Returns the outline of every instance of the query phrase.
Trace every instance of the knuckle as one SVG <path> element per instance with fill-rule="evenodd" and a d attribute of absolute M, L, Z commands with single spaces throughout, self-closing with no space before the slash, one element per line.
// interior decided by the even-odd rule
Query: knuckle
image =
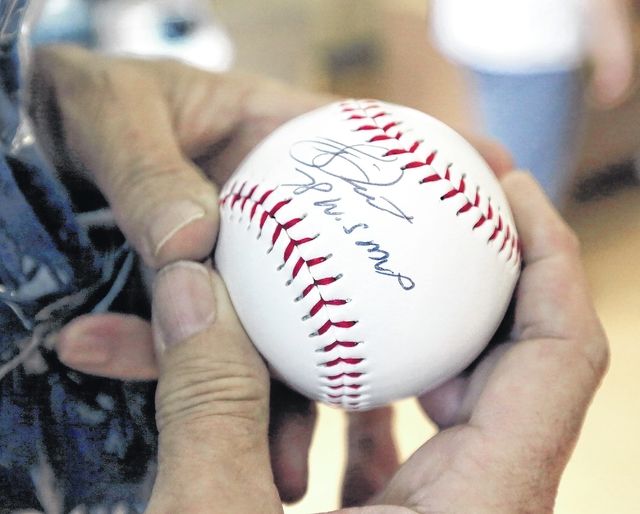
<path fill-rule="evenodd" d="M 137 79 L 139 75 L 133 67 L 123 61 L 112 59 L 106 59 L 95 62 L 97 63 L 93 66 L 85 68 L 84 78 L 88 85 L 94 90 L 98 90 L 105 94 L 109 94 L 116 99 L 124 89 L 130 86 Z"/>
<path fill-rule="evenodd" d="M 168 179 L 170 180 L 174 178 L 179 168 L 177 163 L 172 163 L 155 155 L 142 151 L 127 156 L 127 165 L 126 170 L 111 177 L 113 189 L 118 196 L 130 196 L 134 198 L 144 198 L 158 188 Z"/>
<path fill-rule="evenodd" d="M 171 77 L 180 77 L 182 74 L 190 72 L 192 70 L 196 71 L 196 68 L 192 68 L 181 61 L 173 58 L 165 57 L 153 61 L 153 68 L 158 72 L 164 76 Z"/>
<path fill-rule="evenodd" d="M 208 358 L 203 357 L 189 361 L 174 363 L 166 375 L 160 378 L 156 395 L 156 414 L 158 426 L 161 430 L 169 424 L 191 422 L 203 419 L 213 419 L 232 418 L 240 421 L 255 422 L 266 422 L 268 416 L 266 392 L 268 388 L 264 377 L 249 365 L 235 362 L 211 362 Z"/>
<path fill-rule="evenodd" d="M 588 341 L 580 340 L 576 340 L 572 342 L 572 346 L 570 353 L 569 366 L 581 365 L 586 371 L 589 381 L 590 386 L 595 390 L 607 371 L 610 359 L 610 352 L 607 338 L 602 334 L 588 336 Z"/>
<path fill-rule="evenodd" d="M 577 234 L 572 229 L 565 225 L 564 232 L 564 245 L 566 250 L 573 255 L 580 255 L 581 251 L 581 242 Z"/>
<path fill-rule="evenodd" d="M 136 68 L 128 64 L 125 60 L 121 59 L 90 54 L 85 50 L 70 46 L 55 46 L 49 47 L 42 47 L 36 51 L 34 59 L 34 68 L 39 69 L 46 69 L 50 71 L 50 77 L 57 86 L 59 95 L 68 99 L 81 99 L 99 94 L 120 92 L 126 86 L 130 86 L 133 75 L 137 75 Z"/>
<path fill-rule="evenodd" d="M 217 197 L 218 189 L 216 185 L 203 177 L 185 161 L 169 152 L 165 155 L 157 151 L 139 151 L 130 153 L 126 158 L 126 166 L 122 167 L 123 171 L 110 175 L 108 187 L 116 198 L 131 198 L 133 207 L 141 209 L 141 216 L 148 216 L 146 201 L 141 203 L 141 199 L 151 199 L 162 198 L 164 203 L 170 200 L 191 196 L 202 198 L 212 198 Z"/>
<path fill-rule="evenodd" d="M 611 355 L 610 354 L 610 348 L 606 336 L 602 333 L 595 337 L 592 343 L 586 347 L 584 354 L 587 362 L 593 371 L 596 380 L 600 381 L 607 371 L 609 367 Z"/>
<path fill-rule="evenodd" d="M 561 252 L 573 256 L 579 256 L 581 252 L 581 243 L 576 233 L 564 222 L 562 222 L 553 227 L 548 229 L 548 242 L 549 246 L 557 249 Z"/>
<path fill-rule="evenodd" d="M 181 194 L 183 187 L 176 188 L 175 181 L 179 164 L 173 164 L 164 159 L 146 152 L 128 155 L 125 167 L 118 167 L 121 171 L 109 175 L 105 178 L 109 183 L 102 184 L 104 190 L 110 191 L 111 200 L 118 204 L 126 204 L 132 211 L 126 215 L 133 215 L 134 219 L 145 218 L 148 214 L 146 210 L 148 206 L 144 199 L 150 199 L 154 201 L 158 198 L 162 198 L 165 202 L 177 193 Z"/>

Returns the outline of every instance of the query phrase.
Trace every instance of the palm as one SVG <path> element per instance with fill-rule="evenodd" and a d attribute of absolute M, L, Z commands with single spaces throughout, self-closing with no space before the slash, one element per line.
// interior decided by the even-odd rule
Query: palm
<path fill-rule="evenodd" d="M 401 505 L 419 513 L 444 512 L 468 512 L 472 504 L 474 512 L 552 512 L 557 485 L 577 437 L 587 408 L 607 365 L 606 340 L 590 301 L 575 238 L 549 207 L 528 198 L 529 194 L 539 194 L 520 176 L 513 174 L 502 182 L 512 204 L 525 248 L 525 264 L 516 294 L 514 324 L 508 341 L 494 348 L 467 378 L 457 378 L 421 398 L 425 410 L 440 424 L 450 426 L 428 441 L 402 466 L 376 501 L 380 506 L 363 509 L 362 514 L 406 512 L 385 505 Z"/>

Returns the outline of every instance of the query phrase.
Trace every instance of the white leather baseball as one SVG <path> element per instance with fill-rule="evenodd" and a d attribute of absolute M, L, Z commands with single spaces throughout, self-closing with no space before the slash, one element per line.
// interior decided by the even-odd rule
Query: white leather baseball
<path fill-rule="evenodd" d="M 473 147 L 446 125 L 414 109 L 372 100 L 350 100 L 326 106 L 288 122 L 268 137 L 246 158 L 221 192 L 221 228 L 214 258 L 247 333 L 278 377 L 308 397 L 349 409 L 365 410 L 431 389 L 460 372 L 482 351 L 496 330 L 508 306 L 520 269 L 520 249 L 510 210 L 495 176 Z"/>

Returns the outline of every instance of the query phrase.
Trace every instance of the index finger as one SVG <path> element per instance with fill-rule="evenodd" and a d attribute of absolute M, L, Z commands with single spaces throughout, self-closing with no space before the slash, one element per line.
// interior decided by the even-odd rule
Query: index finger
<path fill-rule="evenodd" d="M 202 259 L 210 254 L 214 244 L 218 224 L 217 189 L 185 155 L 177 142 L 173 127 L 172 108 L 166 101 L 156 80 L 134 63 L 120 59 L 109 58 L 72 47 L 42 49 L 34 56 L 30 108 L 40 140 L 56 165 L 65 167 L 68 155 L 75 169 L 89 170 L 96 184 L 108 200 L 119 226 L 150 267 L 156 268 L 173 261 L 183 259 Z"/>
<path fill-rule="evenodd" d="M 523 459 L 522 465 L 542 469 L 562 470 L 576 439 L 587 408 L 604 373 L 608 358 L 607 342 L 590 299 L 585 275 L 580 260 L 577 239 L 553 208 L 533 179 L 527 173 L 515 172 L 503 178 L 503 185 L 512 207 L 523 246 L 525 265 L 517 291 L 516 316 L 514 331 L 515 342 L 499 360 L 479 398 L 471 418 L 471 424 L 477 427 L 500 448 L 501 454 Z"/>
<path fill-rule="evenodd" d="M 601 328 L 591 300 L 588 283 L 581 260 L 579 239 L 557 212 L 539 186 L 528 173 L 514 172 L 507 175 L 502 182 L 513 212 L 523 249 L 524 266 L 517 292 L 515 336 L 518 340 L 536 339 L 583 340 L 601 335 Z"/>

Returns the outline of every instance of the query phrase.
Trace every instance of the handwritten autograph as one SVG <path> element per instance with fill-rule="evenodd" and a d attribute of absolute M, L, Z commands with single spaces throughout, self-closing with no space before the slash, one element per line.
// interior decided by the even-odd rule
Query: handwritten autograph
<path fill-rule="evenodd" d="M 371 189 L 388 188 L 396 184 L 402 179 L 403 173 L 399 166 L 396 170 L 388 167 L 383 170 L 379 163 L 393 162 L 398 157 L 392 156 L 384 156 L 385 148 L 378 145 L 366 144 L 346 145 L 331 139 L 320 138 L 316 140 L 304 140 L 293 144 L 290 150 L 290 156 L 302 166 L 311 170 L 316 170 L 328 177 L 336 178 L 352 186 L 354 192 L 365 199 L 366 203 L 374 208 L 387 213 L 411 223 L 413 218 L 392 201 L 384 196 L 376 196 Z M 300 167 L 295 169 L 309 178 L 311 182 L 299 185 L 293 194 L 299 194 L 309 189 L 313 189 L 325 192 L 332 190 L 332 185 L 327 182 L 316 183 L 314 179 Z"/>
<path fill-rule="evenodd" d="M 326 194 L 333 192 L 334 187 L 330 180 L 336 179 L 349 185 L 355 194 L 364 199 L 368 206 L 412 224 L 413 217 L 406 213 L 402 208 L 385 196 L 377 195 L 375 191 L 384 188 L 388 189 L 399 182 L 402 177 L 402 171 L 399 167 L 396 172 L 388 167 L 383 170 L 380 164 L 393 161 L 397 158 L 393 156 L 384 156 L 386 149 L 378 145 L 366 144 L 346 145 L 331 139 L 319 138 L 315 140 L 302 140 L 291 146 L 290 155 L 298 165 L 295 169 L 305 179 L 302 183 L 282 185 L 294 188 L 293 194 L 302 195 L 313 191 Z M 391 253 L 374 240 L 362 240 L 358 237 L 353 244 L 365 249 L 370 260 L 374 261 L 374 271 L 382 276 L 394 277 L 404 290 L 412 290 L 416 284 L 412 278 L 394 270 L 390 266 Z M 341 223 L 346 214 L 341 197 L 331 197 L 316 201 L 313 205 L 324 210 L 323 214 Z M 364 223 L 358 223 L 348 226 L 342 225 L 344 233 L 351 236 L 355 231 L 369 230 L 369 225 Z M 320 175 L 324 181 L 319 181 L 315 175 Z"/>

